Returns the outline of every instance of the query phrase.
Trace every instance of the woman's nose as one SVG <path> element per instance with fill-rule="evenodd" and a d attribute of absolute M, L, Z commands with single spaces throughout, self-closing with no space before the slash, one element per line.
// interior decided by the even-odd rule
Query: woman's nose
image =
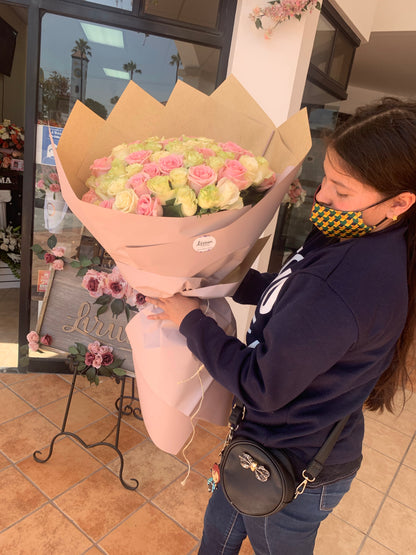
<path fill-rule="evenodd" d="M 316 191 L 315 196 L 316 201 L 322 204 L 330 206 L 331 204 L 331 200 L 328 194 L 327 188 L 325 186 L 324 181 L 323 181 Z"/>

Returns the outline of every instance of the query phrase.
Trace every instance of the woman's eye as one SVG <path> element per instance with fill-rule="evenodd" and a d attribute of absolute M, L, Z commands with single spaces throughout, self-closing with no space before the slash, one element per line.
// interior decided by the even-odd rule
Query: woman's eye
<path fill-rule="evenodd" d="M 349 196 L 346 194 L 344 194 L 337 192 L 337 196 L 341 198 L 346 198 Z"/>

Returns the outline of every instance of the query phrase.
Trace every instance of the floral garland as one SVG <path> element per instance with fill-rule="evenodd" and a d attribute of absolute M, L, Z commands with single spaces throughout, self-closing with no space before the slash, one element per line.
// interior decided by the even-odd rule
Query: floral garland
<path fill-rule="evenodd" d="M 20 227 L 15 227 L 9 226 L 4 229 L 0 229 L 0 260 L 8 265 L 14 276 L 18 279 L 20 279 L 20 266 L 21 256 L 20 252 L 21 248 L 21 240 Z"/>
<path fill-rule="evenodd" d="M 300 20 L 303 13 L 310 12 L 315 8 L 319 10 L 321 9 L 321 3 L 317 0 L 272 0 L 267 3 L 269 4 L 261 8 L 257 7 L 249 14 L 249 18 L 253 20 L 257 29 L 263 29 L 265 32 L 265 38 L 270 39 L 275 28 L 281 23 L 293 17 Z M 263 18 L 265 18 L 270 23 L 263 25 Z"/>

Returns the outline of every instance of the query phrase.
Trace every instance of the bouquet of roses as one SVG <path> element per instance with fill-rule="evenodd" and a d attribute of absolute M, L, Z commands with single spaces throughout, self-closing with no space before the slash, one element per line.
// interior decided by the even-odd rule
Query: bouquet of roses
<path fill-rule="evenodd" d="M 63 195 L 71 209 L 113 258 L 122 276 L 134 290 L 149 296 L 169 296 L 177 292 L 209 300 L 206 310 L 228 334 L 235 333 L 235 322 L 225 297 L 233 294 L 268 238 L 259 238 L 274 215 L 310 146 L 310 137 L 305 110 L 277 128 L 232 75 L 209 97 L 179 81 L 166 105 L 162 105 L 131 81 L 105 122 L 81 103 L 76 104 L 63 131 L 55 157 Z M 129 323 L 126 329 L 131 346 L 143 418 L 151 438 L 163 450 L 176 454 L 192 431 L 194 415 L 217 424 L 226 424 L 231 404 L 231 394 L 215 382 L 187 348 L 185 340 L 172 323 L 166 320 L 148 320 L 147 315 L 158 308 L 146 305 Z"/>

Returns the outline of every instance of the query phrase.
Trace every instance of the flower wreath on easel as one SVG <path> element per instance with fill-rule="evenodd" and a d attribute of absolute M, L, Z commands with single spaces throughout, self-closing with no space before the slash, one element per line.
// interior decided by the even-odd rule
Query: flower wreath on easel
<path fill-rule="evenodd" d="M 321 6 L 320 2 L 317 0 L 270 0 L 264 8 L 255 7 L 248 17 L 253 20 L 257 29 L 263 29 L 265 32 L 265 38 L 270 39 L 273 32 L 277 25 L 293 17 L 300 20 L 303 13 L 310 12 L 315 8 L 320 10 Z M 263 18 L 270 22 L 268 25 L 263 25 Z"/>

